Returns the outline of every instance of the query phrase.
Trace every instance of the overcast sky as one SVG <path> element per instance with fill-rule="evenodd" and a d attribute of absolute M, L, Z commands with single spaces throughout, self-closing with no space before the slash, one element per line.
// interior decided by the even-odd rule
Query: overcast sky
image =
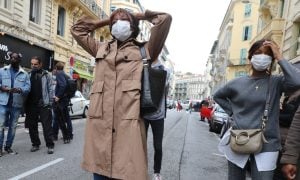
<path fill-rule="evenodd" d="M 140 0 L 141 4 L 147 9 L 155 11 L 161 11 L 170 13 L 172 15 L 173 19 L 170 31 L 166 43 L 168 49 L 170 53 L 170 58 L 175 64 L 175 71 L 189 72 L 203 74 L 205 69 L 205 66 L 214 42 L 217 38 L 220 26 L 227 10 L 230 0 L 207 0 L 203 1 L 193 0 Z"/>

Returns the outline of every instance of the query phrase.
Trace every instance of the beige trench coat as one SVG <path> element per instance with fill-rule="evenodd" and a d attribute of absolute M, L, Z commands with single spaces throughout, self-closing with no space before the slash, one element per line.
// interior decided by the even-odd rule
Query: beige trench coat
<path fill-rule="evenodd" d="M 83 17 L 72 26 L 71 31 L 73 36 L 84 49 L 96 58 L 95 79 L 91 90 L 89 111 L 86 125 L 84 150 L 82 166 L 85 170 L 113 178 L 131 180 L 144 180 L 148 179 L 147 164 L 147 150 L 144 123 L 140 116 L 140 98 L 142 67 L 141 55 L 139 47 L 142 44 L 133 39 L 129 39 L 118 48 L 115 40 L 103 43 L 90 38 L 88 34 L 96 28 L 92 19 L 88 17 Z M 170 28 L 171 20 L 171 16 L 165 13 L 146 11 L 144 16 L 154 25 L 151 29 L 151 36 L 148 42 L 145 43 L 148 57 L 156 59 L 161 51 Z"/>

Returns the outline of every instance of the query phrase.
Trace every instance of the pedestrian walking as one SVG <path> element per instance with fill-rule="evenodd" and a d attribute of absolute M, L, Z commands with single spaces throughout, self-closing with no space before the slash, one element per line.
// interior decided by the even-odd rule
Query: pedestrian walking
<path fill-rule="evenodd" d="M 20 64 L 22 57 L 21 53 L 9 52 L 8 54 L 10 58 L 10 62 L 11 64 L 0 69 L 0 129 L 0 156 L 4 155 L 3 154 L 4 136 L 4 128 L 6 124 L 8 126 L 8 130 L 6 142 L 4 149 L 8 154 L 14 154 L 18 153 L 11 149 L 14 140 L 18 119 L 22 110 L 26 97 L 30 90 L 30 80 L 28 74 L 24 69 L 20 67 Z"/>
<path fill-rule="evenodd" d="M 30 73 L 29 73 L 31 85 L 31 90 L 28 95 L 28 99 L 26 103 L 26 114 L 25 123 L 27 128 L 29 128 L 29 133 L 32 144 L 31 151 L 32 152 L 39 150 L 41 143 L 39 136 L 38 126 L 38 122 L 41 122 L 43 130 L 43 135 L 48 149 L 47 154 L 53 154 L 54 152 L 53 132 L 52 127 L 52 108 L 54 92 L 52 86 L 52 77 L 50 73 L 42 68 L 42 61 L 40 57 L 35 56 L 31 58 L 31 67 L 32 69 Z"/>
<path fill-rule="evenodd" d="M 164 129 L 164 120 L 166 117 L 166 113 L 167 109 L 166 104 L 166 99 L 168 91 L 168 87 L 169 81 L 168 83 L 169 77 L 170 75 L 168 70 L 164 67 L 162 63 L 158 60 L 157 62 L 153 63 L 152 64 L 152 68 L 159 69 L 163 69 L 168 72 L 167 73 L 167 80 L 162 99 L 161 99 L 159 107 L 157 111 L 152 113 L 146 114 L 143 115 L 146 131 L 146 136 L 148 131 L 149 125 L 151 126 L 153 137 L 154 157 L 154 171 L 153 180 L 161 180 L 162 178 L 160 173 L 161 169 L 162 159 L 162 153 L 163 153 L 162 149 L 162 145 Z"/>
<path fill-rule="evenodd" d="M 262 124 L 262 117 L 268 116 L 263 133 L 268 143 L 264 143 L 261 151 L 255 154 L 239 154 L 232 151 L 228 143 L 229 135 L 229 131 L 224 135 L 220 143 L 219 148 L 225 155 L 228 161 L 228 180 L 241 180 L 245 179 L 246 171 L 245 165 L 249 161 L 251 169 L 251 175 L 252 179 L 272 180 L 279 152 L 281 150 L 279 126 L 279 110 L 280 98 L 283 90 L 289 90 L 300 87 L 300 72 L 287 61 L 283 59 L 278 46 L 275 42 L 263 39 L 254 43 L 250 48 L 248 52 L 248 58 L 252 66 L 252 71 L 251 75 L 237 78 L 227 83 L 214 94 L 214 99 L 233 119 L 232 129 L 254 129 L 261 128 Z M 284 74 L 278 75 L 272 75 L 271 72 L 276 59 Z"/>
<path fill-rule="evenodd" d="M 54 129 L 54 138 L 57 138 L 58 134 L 58 131 L 60 128 L 63 136 L 63 140 L 65 144 L 70 143 L 71 139 L 73 136 L 73 132 L 72 123 L 70 118 L 69 111 L 68 107 L 70 103 L 70 99 L 66 96 L 67 80 L 66 76 L 67 76 L 63 70 L 64 68 L 64 63 L 60 62 L 58 62 L 55 66 L 55 71 L 56 83 L 55 87 L 54 104 L 53 109 L 54 107 L 54 117 L 55 121 L 58 125 L 58 127 Z"/>
<path fill-rule="evenodd" d="M 83 48 L 94 57 L 96 58 L 95 77 L 91 92 L 89 110 L 86 125 L 84 150 L 82 166 L 85 170 L 94 173 L 94 179 L 104 179 L 108 178 L 130 180 L 141 180 L 148 179 L 147 165 L 146 140 L 144 122 L 140 115 L 140 98 L 143 63 L 141 58 L 140 47 L 144 45 L 148 59 L 156 60 L 161 52 L 168 34 L 171 22 L 171 15 L 161 12 L 155 12 L 147 10 L 143 13 L 132 14 L 124 9 L 116 9 L 108 19 L 95 19 L 85 16 L 81 18 L 72 26 L 71 31 L 72 35 Z M 153 24 L 149 41 L 141 43 L 136 40 L 139 33 L 139 20 L 146 20 Z M 106 42 L 100 42 L 92 38 L 89 34 L 95 30 L 103 27 L 109 25 L 110 31 L 113 39 Z"/>

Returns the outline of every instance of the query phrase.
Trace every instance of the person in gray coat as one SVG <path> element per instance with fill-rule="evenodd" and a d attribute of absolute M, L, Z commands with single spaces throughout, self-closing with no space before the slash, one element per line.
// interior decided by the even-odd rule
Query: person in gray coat
<path fill-rule="evenodd" d="M 245 179 L 246 171 L 245 165 L 249 162 L 251 167 L 251 177 L 255 179 L 272 180 L 279 152 L 281 148 L 279 126 L 279 116 L 280 98 L 283 91 L 293 89 L 300 88 L 300 72 L 287 61 L 282 56 L 276 43 L 270 40 L 262 39 L 254 43 L 250 48 L 248 52 L 248 58 L 252 66 L 252 71 L 251 75 L 237 78 L 232 80 L 219 89 L 214 95 L 214 99 L 233 119 L 232 129 L 256 129 L 262 127 L 262 118 L 265 113 L 269 116 L 265 126 L 264 135 L 268 143 L 263 144 L 262 151 L 256 154 L 239 154 L 232 151 L 228 143 L 229 135 L 229 131 L 225 134 L 220 142 L 219 148 L 225 155 L 228 161 L 228 180 L 241 180 Z M 280 75 L 271 75 L 272 67 L 276 60 L 284 73 Z M 270 101 L 266 112 L 265 110 L 267 99 Z"/>
<path fill-rule="evenodd" d="M 26 125 L 29 129 L 29 133 L 32 144 L 31 152 L 35 152 L 35 151 L 39 150 L 41 143 L 39 136 L 38 127 L 38 122 L 41 122 L 42 124 L 44 138 L 48 149 L 47 154 L 53 154 L 54 150 L 53 134 L 52 125 L 52 111 L 53 97 L 54 95 L 52 85 L 52 78 L 50 73 L 42 68 L 42 61 L 40 57 L 35 56 L 31 58 L 31 66 L 32 70 L 29 74 L 31 83 L 31 90 L 28 96 L 28 99 L 26 103 L 26 117 L 25 121 Z"/>

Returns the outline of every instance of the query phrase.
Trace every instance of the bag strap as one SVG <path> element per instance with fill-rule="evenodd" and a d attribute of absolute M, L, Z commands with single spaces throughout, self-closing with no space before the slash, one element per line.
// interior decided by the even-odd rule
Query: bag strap
<path fill-rule="evenodd" d="M 148 66 L 148 68 L 151 64 L 151 60 L 149 59 L 147 59 L 146 50 L 144 46 L 144 45 L 140 47 L 140 51 L 142 58 L 143 64 L 144 66 Z"/>
<path fill-rule="evenodd" d="M 266 122 L 268 121 L 269 112 L 270 104 L 270 99 L 271 99 L 270 95 L 271 77 L 269 77 L 268 88 L 267 94 L 267 98 L 264 111 L 262 119 L 262 122 L 261 129 L 264 130 L 266 126 Z"/>

